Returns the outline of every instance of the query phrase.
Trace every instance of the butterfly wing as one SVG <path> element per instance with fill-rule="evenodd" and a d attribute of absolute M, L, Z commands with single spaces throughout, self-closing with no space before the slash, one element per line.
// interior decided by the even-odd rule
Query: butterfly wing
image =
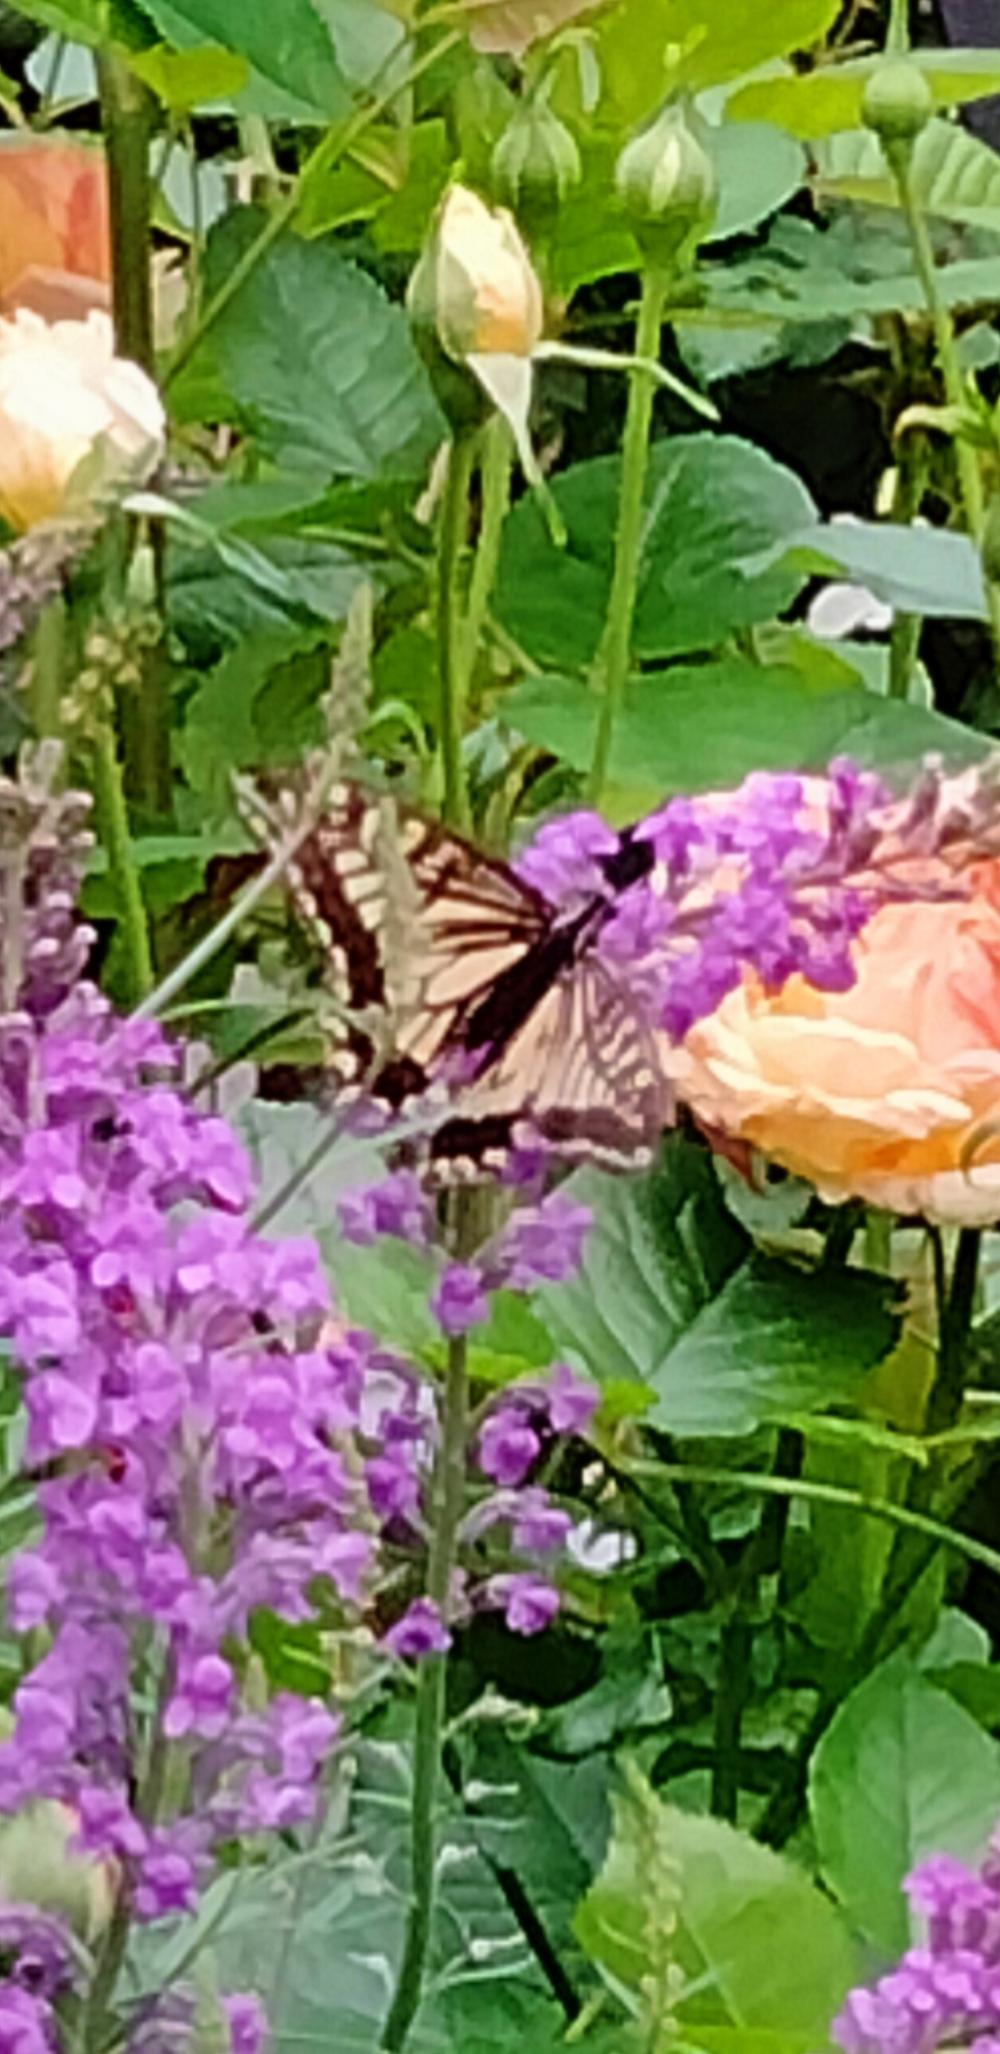
<path fill-rule="evenodd" d="M 501 1167 L 513 1148 L 538 1136 L 564 1159 L 596 1161 L 608 1167 L 632 1167 L 651 1156 L 674 1110 L 671 1086 L 656 1034 L 620 995 L 604 963 L 594 951 L 584 954 L 560 975 L 476 1083 L 459 1096 L 455 1117 L 446 1120 L 433 1136 L 432 1163 L 440 1176 L 462 1179 Z"/>
<path fill-rule="evenodd" d="M 380 1073 L 374 1039 L 362 1025 L 346 1025 L 343 1067 L 395 1099 L 425 1084 L 448 1052 L 469 1051 L 471 1068 L 491 1057 L 490 999 L 507 991 L 516 1017 L 531 1005 L 536 978 L 522 979 L 522 968 L 547 938 L 554 916 L 548 903 L 507 869 L 444 828 L 348 782 L 334 790 L 315 828 L 298 847 L 288 878 L 300 911 L 320 941 L 334 994 L 354 1018 L 378 1011 L 393 1015 L 393 1056 Z M 462 1028 L 486 1012 L 466 1045 Z"/>
<path fill-rule="evenodd" d="M 449 1085 L 455 1110 L 429 1142 L 432 1165 L 443 1181 L 500 1167 L 519 1137 L 540 1136 L 562 1155 L 629 1166 L 654 1146 L 671 1112 L 670 1088 L 654 1034 L 621 996 L 606 965 L 591 945 L 606 909 L 601 898 L 568 921 L 503 863 L 492 860 L 459 836 L 351 782 L 336 787 L 316 825 L 298 846 L 288 877 L 298 908 L 320 942 L 332 988 L 345 1010 L 334 1066 L 342 1079 L 357 1078 L 394 1105 L 440 1081 Z M 372 1012 L 392 1015 L 395 1032 L 390 1056 L 365 1021 Z"/>

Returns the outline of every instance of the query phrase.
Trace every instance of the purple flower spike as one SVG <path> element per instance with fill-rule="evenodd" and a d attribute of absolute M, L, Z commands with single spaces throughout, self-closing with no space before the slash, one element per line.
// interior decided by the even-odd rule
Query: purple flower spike
<path fill-rule="evenodd" d="M 522 1411 L 512 1406 L 503 1406 L 485 1420 L 479 1434 L 478 1451 L 479 1465 L 483 1472 L 504 1489 L 522 1482 L 541 1451 L 541 1441 Z"/>
<path fill-rule="evenodd" d="M 231 2054 L 260 2054 L 266 2043 L 268 2035 L 267 2019 L 259 1999 L 250 1993 L 236 1993 L 222 1998 L 222 2007 L 229 2029 Z"/>
<path fill-rule="evenodd" d="M 452 1636 L 444 1624 L 437 1606 L 431 1599 L 424 1597 L 413 1601 L 405 1613 L 383 1637 L 382 1646 L 397 1657 L 414 1659 L 445 1653 L 451 1645 Z"/>
<path fill-rule="evenodd" d="M 431 1299 L 431 1308 L 444 1333 L 450 1337 L 457 1337 L 486 1320 L 489 1313 L 489 1306 L 481 1275 L 474 1267 L 454 1261 L 447 1266 Z"/>

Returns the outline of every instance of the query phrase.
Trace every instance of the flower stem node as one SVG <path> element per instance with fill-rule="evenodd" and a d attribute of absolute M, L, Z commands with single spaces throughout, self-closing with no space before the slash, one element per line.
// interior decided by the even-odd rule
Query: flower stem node
<path fill-rule="evenodd" d="M 646 258 L 658 266 L 680 270 L 688 266 L 714 215 L 718 193 L 714 164 L 680 103 L 668 105 L 621 150 L 615 170 L 615 187 Z"/>
<path fill-rule="evenodd" d="M 891 58 L 882 62 L 867 81 L 862 102 L 863 123 L 878 136 L 884 147 L 912 145 L 926 126 L 934 111 L 934 101 L 930 84 L 918 65 L 906 58 Z"/>
<path fill-rule="evenodd" d="M 563 203 L 580 185 L 582 174 L 580 154 L 573 134 L 544 100 L 535 100 L 521 105 L 499 138 L 491 158 L 491 176 L 498 195 L 536 235 L 551 227 Z"/>

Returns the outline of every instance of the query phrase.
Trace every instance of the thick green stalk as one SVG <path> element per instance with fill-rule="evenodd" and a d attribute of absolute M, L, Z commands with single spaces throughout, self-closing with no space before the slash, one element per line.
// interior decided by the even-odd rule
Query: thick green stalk
<path fill-rule="evenodd" d="M 102 725 L 94 741 L 92 751 L 93 784 L 99 833 L 107 857 L 109 873 L 117 903 L 127 983 L 126 1002 L 132 1006 L 142 1001 L 153 988 L 154 980 L 149 930 L 129 824 L 122 771 L 113 729 L 109 721 Z"/>
<path fill-rule="evenodd" d="M 406 2043 L 420 2003 L 431 1930 L 437 1853 L 436 1813 L 447 1674 L 445 1657 L 431 1656 L 423 1659 L 417 1681 L 410 1833 L 410 1899 L 402 1960 L 381 2043 L 382 2054 L 400 2054 Z M 457 1529 L 464 1503 L 467 1419 L 467 1355 L 465 1337 L 450 1340 L 442 1405 L 441 1438 L 432 1485 L 432 1528 L 426 1592 L 442 1612 L 446 1612 L 455 1562 Z"/>
<path fill-rule="evenodd" d="M 900 143 L 882 145 L 896 186 L 909 237 L 914 265 L 933 326 L 938 359 L 948 405 L 959 413 L 966 410 L 966 391 L 952 315 L 941 294 L 935 256 L 924 212 L 912 179 L 912 145 Z M 968 532 L 978 548 L 982 545 L 985 526 L 986 500 L 978 453 L 960 432 L 956 434 L 954 443 L 959 483 Z M 990 626 L 996 660 L 1000 665 L 1000 588 L 985 580 Z"/>
<path fill-rule="evenodd" d="M 35 735 L 39 738 L 57 737 L 61 731 L 61 705 L 65 679 L 65 654 L 67 615 L 65 598 L 60 591 L 46 602 L 37 620 L 34 633 L 31 681 L 31 713 Z"/>
<path fill-rule="evenodd" d="M 909 21 L 910 7 L 910 0 L 891 0 L 890 17 L 886 38 L 886 52 L 890 55 L 906 55 L 910 46 Z"/>
<path fill-rule="evenodd" d="M 439 681 L 439 733 L 444 787 L 443 816 L 450 825 L 462 829 L 468 825 L 468 805 L 462 760 L 462 746 L 465 729 L 467 672 L 466 660 L 466 627 L 462 612 L 461 565 L 468 534 L 469 494 L 475 458 L 475 435 L 472 431 L 459 430 L 451 445 L 441 513 L 437 563 L 437 638 Z"/>
<path fill-rule="evenodd" d="M 926 438 L 912 432 L 902 437 L 897 462 L 896 483 L 891 518 L 902 525 L 910 525 L 920 512 L 927 480 L 928 460 Z M 921 614 L 896 612 L 893 618 L 889 649 L 889 697 L 902 700 L 908 699 L 924 620 Z"/>
<path fill-rule="evenodd" d="M 495 413 L 481 432 L 479 458 L 480 494 L 480 522 L 468 593 L 464 637 L 464 689 L 467 696 L 487 616 L 498 565 L 503 528 L 509 505 L 512 462 L 512 441 L 509 426 L 501 414 Z"/>
<path fill-rule="evenodd" d="M 613 579 L 607 617 L 595 671 L 602 693 L 595 749 L 587 791 L 590 802 L 598 806 L 607 780 L 615 729 L 629 673 L 632 634 L 640 569 L 645 487 L 655 383 L 648 370 L 634 369 L 630 375 L 630 388 L 623 444 Z M 633 350 L 636 357 L 658 361 L 669 273 L 651 265 L 644 274 Z"/>
<path fill-rule="evenodd" d="M 150 171 L 150 147 L 156 108 L 155 99 L 113 46 L 98 52 L 97 61 L 102 124 L 108 165 L 114 325 L 117 351 L 155 377 L 151 271 L 151 216 L 153 187 Z M 172 795 L 169 680 L 162 654 L 154 648 L 144 660 L 142 688 L 121 707 L 124 754 L 129 791 L 151 816 L 169 816 Z M 122 521 L 119 548 L 122 576 L 131 545 L 131 525 Z"/>

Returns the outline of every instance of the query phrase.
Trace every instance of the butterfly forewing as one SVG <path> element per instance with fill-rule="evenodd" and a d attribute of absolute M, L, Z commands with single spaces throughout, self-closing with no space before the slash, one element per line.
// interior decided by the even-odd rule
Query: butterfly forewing
<path fill-rule="evenodd" d="M 394 900 L 386 843 L 386 802 L 351 784 L 337 787 L 319 823 L 298 849 L 291 884 L 304 916 L 319 932 L 334 990 L 353 1011 L 397 1001 L 394 1042 L 397 1053 L 428 1071 L 456 1034 L 459 1022 L 548 931 L 553 915 L 546 902 L 501 865 L 422 817 L 400 809 L 396 817 L 396 852 L 405 866 L 411 895 L 399 922 L 405 934 L 404 969 L 394 993 L 388 987 L 385 943 Z"/>

